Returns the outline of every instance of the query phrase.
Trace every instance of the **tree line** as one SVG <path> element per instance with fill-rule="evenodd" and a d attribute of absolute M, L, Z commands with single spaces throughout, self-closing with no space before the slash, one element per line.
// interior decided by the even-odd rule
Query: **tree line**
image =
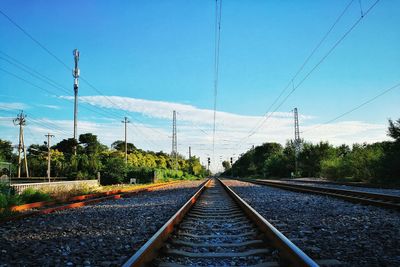
<path fill-rule="evenodd" d="M 365 182 L 381 184 L 400 184 L 400 118 L 396 121 L 389 120 L 389 124 L 387 134 L 394 140 L 390 141 L 377 142 L 370 144 L 359 144 L 334 146 L 326 142 L 320 142 L 316 144 L 302 140 L 301 145 L 301 149 L 297 157 L 297 170 L 295 164 L 295 145 L 293 141 L 289 141 L 283 146 L 277 143 L 265 143 L 250 150 L 243 154 L 232 166 L 226 162 L 223 163 L 225 170 L 224 174 L 242 177 L 285 178 L 292 176 L 292 174 L 297 177 L 324 177 L 333 180 L 361 181 Z"/>
<path fill-rule="evenodd" d="M 65 177 L 71 179 L 96 179 L 99 171 L 103 184 L 111 184 L 127 182 L 129 178 L 138 178 L 140 182 L 146 182 L 152 179 L 154 175 L 163 178 L 168 175 L 171 178 L 189 178 L 192 176 L 203 177 L 208 174 L 204 166 L 202 166 L 198 157 L 193 157 L 186 159 L 181 155 L 172 156 L 161 151 L 159 152 L 147 151 L 137 148 L 133 143 L 127 143 L 127 163 L 125 163 L 125 142 L 120 140 L 113 142 L 110 148 L 99 142 L 97 136 L 91 133 L 80 134 L 78 141 L 72 138 L 63 140 L 51 147 L 51 173 L 53 177 Z M 47 143 L 43 144 L 33 144 L 28 147 L 27 152 L 28 166 L 31 177 L 47 177 Z M 18 160 L 17 156 L 13 151 L 12 142 L 0 139 L 0 161 L 12 163 L 12 173 L 15 177 Z"/>

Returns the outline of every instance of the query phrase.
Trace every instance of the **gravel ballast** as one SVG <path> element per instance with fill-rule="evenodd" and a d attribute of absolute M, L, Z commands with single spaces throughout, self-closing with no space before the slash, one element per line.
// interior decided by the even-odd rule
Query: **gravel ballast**
<path fill-rule="evenodd" d="M 154 234 L 194 193 L 203 181 L 189 181 L 175 184 L 149 192 L 142 192 L 132 197 L 102 202 L 98 204 L 49 214 L 6 223 L 0 225 L 0 266 L 120 266 Z"/>
<path fill-rule="evenodd" d="M 334 198 L 309 194 L 299 193 L 232 180 L 223 180 L 229 186 L 287 237 L 301 249 L 315 260 L 326 259 L 335 259 L 339 261 L 345 266 L 400 266 L 400 215 L 398 211 L 384 209 L 378 207 L 355 204 Z"/>

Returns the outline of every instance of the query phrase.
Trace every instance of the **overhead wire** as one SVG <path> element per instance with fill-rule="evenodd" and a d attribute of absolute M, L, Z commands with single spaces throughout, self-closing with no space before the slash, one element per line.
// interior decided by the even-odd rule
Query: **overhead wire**
<path fill-rule="evenodd" d="M 36 78 L 50 85 L 51 86 L 61 90 L 64 92 L 69 93 L 67 88 L 59 84 L 53 80 L 37 71 L 7 54 L 1 51 L 0 52 L 4 55 L 8 57 L 9 59 L 4 58 L 0 56 L 0 59 L 4 60 L 10 64 L 26 72 Z M 100 108 L 96 106 L 91 105 L 88 103 L 91 106 L 83 106 L 83 108 L 89 110 L 98 114 L 102 116 L 107 116 L 112 115 L 116 118 L 120 119 L 120 115 L 115 113 L 107 112 Z M 8 71 L 1 69 L 3 71 L 12 76 L 25 82 L 50 94 L 55 93 L 48 90 L 31 82 L 28 80 Z M 71 99 L 61 97 L 56 95 L 60 99 L 66 100 L 70 101 Z M 89 107 L 92 106 L 100 110 L 99 112 Z M 148 128 L 154 131 L 158 130 L 147 127 Z M 9 60 L 10 59 L 16 62 L 16 63 Z M 143 122 L 143 127 L 146 127 Z M 23 68 L 20 66 L 22 64 Z M 136 119 L 137 121 L 141 121 Z"/>
<path fill-rule="evenodd" d="M 303 131 L 301 132 L 303 133 L 308 132 L 312 130 L 314 130 L 322 126 L 333 122 L 355 111 L 372 102 L 382 96 L 390 92 L 395 89 L 400 88 L 400 83 L 398 83 L 394 85 L 374 96 L 359 104 L 354 107 L 327 121 L 323 123 Z"/>
<path fill-rule="evenodd" d="M 354 29 L 361 21 L 376 5 L 380 0 L 376 0 L 368 9 L 365 13 L 356 20 L 351 26 L 334 44 L 324 55 L 311 69 L 300 81 L 295 87 L 293 82 L 293 87 L 292 89 L 286 97 L 280 102 L 278 106 L 263 119 L 262 123 L 253 130 L 251 135 L 247 136 L 242 140 L 247 140 L 250 136 L 255 134 L 265 123 L 287 100 L 308 78 L 326 59 L 336 48 Z"/>
<path fill-rule="evenodd" d="M 328 30 L 317 44 L 312 50 L 311 52 L 304 61 L 285 87 L 275 99 L 264 114 L 263 117 L 267 116 L 272 108 L 279 100 L 291 85 L 293 85 L 295 80 L 310 60 L 312 57 L 325 41 L 330 34 L 338 23 L 342 18 L 354 1 L 355 0 L 350 0 L 349 2 L 342 11 Z M 253 131 L 263 122 L 263 118 L 249 131 L 249 135 L 251 136 Z"/>
<path fill-rule="evenodd" d="M 217 100 L 218 93 L 219 71 L 219 64 L 220 42 L 221 25 L 222 11 L 222 0 L 216 0 L 215 3 L 215 31 L 214 64 L 214 94 L 213 117 L 213 134 L 212 141 L 213 159 L 213 163 L 215 160 L 215 145 L 216 123 Z"/>
<path fill-rule="evenodd" d="M 70 70 L 70 67 L 62 60 L 53 53 L 44 45 L 35 38 L 26 30 L 16 22 L 9 16 L 3 11 L 0 8 L 0 14 L 1 14 L 6 18 L 16 27 L 20 30 L 29 38 L 34 42 L 57 61 L 64 67 L 68 70 Z M 105 95 L 91 83 L 84 77 L 80 75 L 80 80 L 81 80 L 85 83 L 91 88 L 102 96 L 108 101 L 115 107 L 120 107 L 118 108 L 122 109 L 119 105 L 113 102 L 109 97 Z M 130 115 L 125 111 L 123 112 L 127 115 Z M 135 120 L 139 120 L 135 118 L 131 118 L 131 119 Z M 156 129 L 150 128 L 148 128 L 154 130 Z"/>

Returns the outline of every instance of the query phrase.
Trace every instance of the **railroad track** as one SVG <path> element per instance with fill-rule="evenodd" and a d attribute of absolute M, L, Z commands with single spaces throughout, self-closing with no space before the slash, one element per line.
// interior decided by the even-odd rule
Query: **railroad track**
<path fill-rule="evenodd" d="M 343 199 L 349 201 L 356 203 L 371 205 L 387 208 L 393 209 L 400 210 L 400 197 L 395 195 L 381 194 L 360 191 L 340 189 L 323 187 L 297 184 L 286 182 L 273 181 L 257 180 L 252 180 L 244 179 L 244 181 L 250 182 L 256 184 L 269 186 L 299 192 L 310 193 L 330 196 Z"/>
<path fill-rule="evenodd" d="M 372 184 L 360 182 L 344 182 L 323 180 L 312 180 L 292 179 L 282 179 L 282 181 L 286 181 L 292 183 L 304 183 L 315 184 L 328 185 L 332 185 L 343 186 L 341 185 L 355 187 L 367 188 L 388 189 L 393 189 L 397 190 L 400 189 L 399 187 L 393 186 L 382 185 Z"/>
<path fill-rule="evenodd" d="M 152 238 L 143 245 L 123 266 L 161 266 L 165 267 L 180 266 L 302 266 L 319 266 L 314 261 L 292 243 L 229 188 L 219 180 L 213 179 L 207 182 Z"/>

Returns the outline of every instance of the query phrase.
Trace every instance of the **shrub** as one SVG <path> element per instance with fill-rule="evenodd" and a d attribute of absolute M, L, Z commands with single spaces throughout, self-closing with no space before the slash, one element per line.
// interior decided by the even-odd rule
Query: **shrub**
<path fill-rule="evenodd" d="M 16 195 L 16 192 L 14 188 L 12 187 L 7 183 L 0 183 L 0 210 L 3 210 L 3 213 L 8 212 L 9 212 L 8 208 L 11 206 L 20 204 L 20 199 L 18 195 Z"/>
<path fill-rule="evenodd" d="M 112 158 L 107 159 L 103 167 L 103 172 L 101 176 L 101 184 L 104 185 L 118 184 L 123 182 L 126 180 L 127 168 L 125 162 L 122 158 L 116 157 Z"/>
<path fill-rule="evenodd" d="M 73 196 L 82 195 L 93 193 L 98 191 L 98 186 L 91 186 L 86 183 L 82 182 L 83 183 L 76 184 L 71 187 L 59 186 L 44 187 L 41 191 L 51 196 L 52 199 L 60 201 L 64 201 Z"/>
<path fill-rule="evenodd" d="M 51 198 L 49 194 L 33 188 L 28 188 L 22 192 L 20 196 L 21 200 L 25 203 L 30 203 L 43 201 L 47 201 L 51 200 Z"/>

